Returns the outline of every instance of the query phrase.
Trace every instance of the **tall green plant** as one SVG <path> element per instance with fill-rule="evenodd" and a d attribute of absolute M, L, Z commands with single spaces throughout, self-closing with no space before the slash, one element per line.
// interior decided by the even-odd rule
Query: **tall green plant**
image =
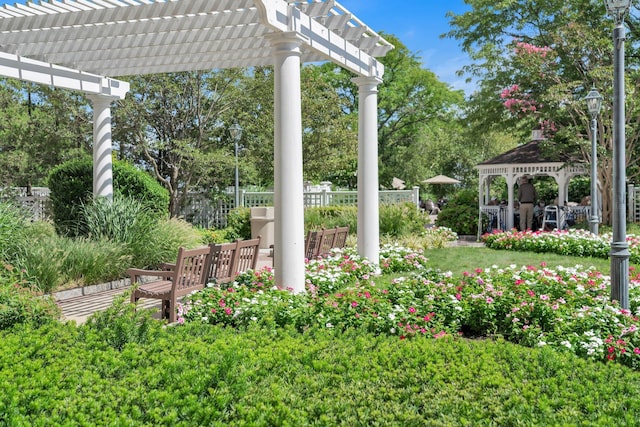
<path fill-rule="evenodd" d="M 405 203 L 401 204 L 385 204 L 380 206 L 380 234 L 398 237 L 421 233 L 425 230 L 425 226 L 428 222 L 428 216 L 422 211 L 413 203 Z"/>
<path fill-rule="evenodd" d="M 10 204 L 4 203 L 0 203 L 0 259 L 9 262 L 13 262 L 20 251 L 24 244 L 24 237 L 25 229 L 27 224 L 26 217 L 23 211 Z"/>
<path fill-rule="evenodd" d="M 82 234 L 94 240 L 104 239 L 122 243 L 131 244 L 135 242 L 147 240 L 149 235 L 153 233 L 157 225 L 157 220 L 149 215 L 144 205 L 130 197 L 115 195 L 112 200 L 101 197 L 95 198 L 87 203 L 83 203 L 81 208 L 82 218 L 81 228 Z"/>
<path fill-rule="evenodd" d="M 126 270 L 131 264 L 131 256 L 125 244 L 103 240 L 99 241 L 93 241 L 83 238 L 72 238 L 56 236 L 44 236 L 36 240 L 32 240 L 25 247 L 17 264 L 19 268 L 24 269 L 26 277 L 43 292 L 49 292 L 79 286 L 95 284 L 124 277 Z"/>

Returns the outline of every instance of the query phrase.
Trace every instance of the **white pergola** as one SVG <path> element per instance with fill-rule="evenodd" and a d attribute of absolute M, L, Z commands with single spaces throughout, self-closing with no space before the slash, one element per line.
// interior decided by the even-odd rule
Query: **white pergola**
<path fill-rule="evenodd" d="M 581 175 L 588 175 L 589 171 L 582 163 L 570 164 L 567 158 L 559 159 L 553 159 L 541 153 L 539 143 L 544 140 L 541 131 L 533 131 L 532 140 L 527 143 L 517 147 L 481 163 L 476 166 L 479 173 L 479 202 L 481 210 L 488 205 L 490 198 L 490 188 L 492 180 L 499 175 L 506 179 L 508 195 L 505 223 L 507 231 L 514 227 L 514 188 L 522 176 L 552 176 L 558 185 L 558 203 L 563 204 L 567 197 L 570 178 Z M 479 235 L 481 226 L 481 218 L 479 218 Z"/>
<path fill-rule="evenodd" d="M 110 197 L 113 193 L 111 161 L 111 102 L 125 97 L 129 89 L 129 83 L 113 79 L 119 76 L 268 65 L 274 66 L 275 83 L 274 91 L 275 273 L 277 286 L 304 292 L 304 222 L 300 66 L 306 62 L 331 61 L 356 74 L 355 82 L 359 90 L 358 197 L 358 252 L 372 262 L 379 263 L 378 155 L 377 124 L 377 87 L 382 81 L 384 67 L 374 58 L 383 56 L 393 47 L 334 0 L 50 0 L 3 6 L 0 10 L 0 75 L 62 88 L 78 90 L 88 94 L 94 109 L 94 195 Z"/>

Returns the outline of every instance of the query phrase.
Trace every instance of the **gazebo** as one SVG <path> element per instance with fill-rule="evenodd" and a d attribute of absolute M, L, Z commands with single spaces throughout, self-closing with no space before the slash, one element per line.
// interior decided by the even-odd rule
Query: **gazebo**
<path fill-rule="evenodd" d="M 478 224 L 478 238 L 482 232 L 482 213 L 487 214 L 491 217 L 498 218 L 498 228 L 509 230 L 514 227 L 514 205 L 516 200 L 514 196 L 514 189 L 522 176 L 550 176 L 554 178 L 558 186 L 558 203 L 563 204 L 567 199 L 569 182 L 574 176 L 588 175 L 589 171 L 583 163 L 575 163 L 567 156 L 551 156 L 543 152 L 540 145 L 545 139 L 539 129 L 532 133 L 532 139 L 526 143 L 481 163 L 476 166 L 479 172 L 479 198 L 480 212 Z M 490 205 L 490 187 L 494 177 L 502 176 L 506 179 L 508 194 L 507 205 L 503 207 Z"/>
<path fill-rule="evenodd" d="M 49 0 L 0 7 L 0 75 L 83 92 L 91 99 L 94 111 L 94 195 L 111 197 L 113 192 L 111 158 L 111 103 L 126 96 L 130 84 L 114 78 L 119 76 L 268 65 L 274 66 L 274 101 L 275 279 L 278 286 L 304 292 L 304 257 L 303 180 L 300 66 L 306 62 L 331 61 L 355 74 L 354 82 L 359 88 L 358 191 L 358 252 L 372 262 L 379 263 L 377 88 L 382 82 L 384 67 L 374 58 L 383 56 L 393 47 L 335 0 Z"/>

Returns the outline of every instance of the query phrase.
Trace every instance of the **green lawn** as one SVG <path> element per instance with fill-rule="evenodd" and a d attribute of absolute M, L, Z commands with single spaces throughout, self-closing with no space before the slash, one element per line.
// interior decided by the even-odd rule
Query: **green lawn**
<path fill-rule="evenodd" d="M 513 264 L 520 266 L 525 265 L 539 266 L 544 263 L 551 268 L 559 266 L 571 267 L 579 264 L 585 267 L 593 266 L 598 270 L 606 274 L 610 273 L 610 260 L 587 257 L 579 257 L 565 256 L 548 253 L 521 252 L 489 249 L 482 247 L 454 247 L 425 250 L 425 255 L 429 260 L 430 265 L 443 271 L 451 271 L 456 275 L 461 274 L 466 271 L 471 272 L 478 268 L 486 268 L 495 265 L 503 268 Z"/>

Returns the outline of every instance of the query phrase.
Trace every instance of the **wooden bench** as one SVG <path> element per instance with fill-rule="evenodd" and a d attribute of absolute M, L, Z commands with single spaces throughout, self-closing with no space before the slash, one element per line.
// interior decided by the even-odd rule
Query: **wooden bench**
<path fill-rule="evenodd" d="M 249 240 L 238 240 L 232 243 L 212 244 L 203 248 L 191 249 L 179 248 L 176 264 L 165 263 L 161 265 L 159 270 L 147 270 L 131 268 L 126 271 L 131 279 L 131 283 L 139 283 L 138 287 L 133 290 L 130 302 L 135 303 L 141 298 L 162 299 L 162 318 L 168 318 L 171 323 L 176 321 L 177 313 L 176 309 L 178 298 L 194 291 L 201 290 L 209 283 L 218 284 L 232 282 L 238 274 L 250 269 L 255 270 L 258 261 L 260 237 Z M 141 278 L 150 276 L 159 278 L 142 284 Z"/>
<path fill-rule="evenodd" d="M 328 256 L 333 248 L 344 248 L 349 232 L 349 226 L 326 229 L 309 231 L 305 240 L 305 257 L 308 259 L 314 259 L 323 256 Z"/>
<path fill-rule="evenodd" d="M 135 303 L 141 298 L 149 298 L 162 300 L 162 318 L 168 318 L 171 323 L 175 322 L 177 317 L 176 308 L 177 299 L 194 291 L 203 289 L 205 285 L 205 278 L 210 259 L 211 248 L 208 246 L 203 248 L 191 249 L 179 248 L 176 263 L 173 267 L 167 265 L 165 270 L 147 270 L 131 268 L 126 271 L 130 277 L 132 284 L 136 283 L 140 285 L 133 290 L 130 302 Z M 154 276 L 159 279 L 144 283 L 140 282 L 143 276 Z"/>
<path fill-rule="evenodd" d="M 257 265 L 259 253 L 259 247 L 261 238 L 259 235 L 257 238 L 248 240 L 238 240 L 232 243 L 216 244 L 211 244 L 211 255 L 208 269 L 207 282 L 216 284 L 232 282 L 238 274 L 246 271 L 250 269 L 255 270 Z"/>

